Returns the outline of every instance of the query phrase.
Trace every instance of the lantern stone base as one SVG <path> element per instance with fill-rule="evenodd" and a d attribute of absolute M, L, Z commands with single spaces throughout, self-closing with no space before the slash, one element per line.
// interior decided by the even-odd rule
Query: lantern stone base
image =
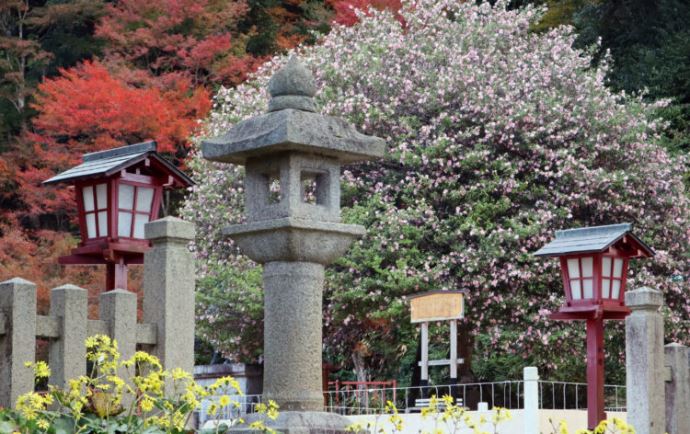
<path fill-rule="evenodd" d="M 337 414 L 324 412 L 312 411 L 288 411 L 280 413 L 277 419 L 273 421 L 267 419 L 265 415 L 257 414 L 248 415 L 244 419 L 246 424 L 242 427 L 233 427 L 228 432 L 241 434 L 257 433 L 261 431 L 251 429 L 246 426 L 255 421 L 263 421 L 267 427 L 284 434 L 343 434 L 347 432 L 347 427 L 353 423 L 345 417 Z"/>

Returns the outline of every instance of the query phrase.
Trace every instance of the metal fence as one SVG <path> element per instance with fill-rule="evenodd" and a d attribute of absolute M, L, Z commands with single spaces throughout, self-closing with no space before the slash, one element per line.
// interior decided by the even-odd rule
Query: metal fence
<path fill-rule="evenodd" d="M 471 410 L 477 410 L 479 402 L 486 402 L 489 408 L 500 407 L 510 409 L 522 409 L 524 405 L 524 381 L 503 381 L 499 382 L 463 383 L 422 387 L 374 387 L 342 388 L 324 393 L 325 411 L 346 415 L 380 414 L 385 412 L 386 402 L 392 401 L 400 413 L 422 411 L 417 400 L 435 396 L 440 398 L 446 395 L 454 397 L 456 402 Z M 583 383 L 539 380 L 538 399 L 540 409 L 566 409 L 583 410 L 587 408 L 587 384 Z M 203 400 L 198 411 L 198 421 L 201 426 L 209 420 L 234 420 L 256 411 L 256 405 L 264 400 L 261 395 L 236 395 L 230 396 L 232 403 L 228 406 L 219 408 L 215 415 L 209 412 L 212 403 L 219 403 L 220 394 Z M 626 388 L 621 385 L 605 385 L 606 411 L 626 411 Z"/>
<path fill-rule="evenodd" d="M 218 395 L 210 396 L 202 400 L 200 405 L 196 412 L 197 414 L 197 425 L 202 426 L 210 420 L 235 421 L 248 414 L 255 413 L 257 404 L 262 403 L 263 399 L 262 395 L 228 395 L 231 401 L 230 405 L 224 406 L 219 406 L 220 398 L 225 395 L 220 394 Z M 218 409 L 215 412 L 211 411 L 212 405 Z"/>
<path fill-rule="evenodd" d="M 440 398 L 446 395 L 454 397 L 456 402 L 472 410 L 476 410 L 479 402 L 486 402 L 492 407 L 502 407 L 512 409 L 521 408 L 522 402 L 522 381 L 503 381 L 501 382 L 475 383 L 467 383 L 444 385 L 434 385 L 423 387 L 399 387 L 395 388 L 375 387 L 352 389 L 331 390 L 326 393 L 326 411 L 347 415 L 375 414 L 383 412 L 387 401 L 392 401 L 400 412 L 406 412 L 421 411 L 420 407 L 416 405 L 418 399 L 428 398 L 434 396 Z"/>
<path fill-rule="evenodd" d="M 539 408 L 544 409 L 587 409 L 587 383 L 581 383 L 554 381 L 547 381 L 539 380 Z M 604 385 L 605 411 L 626 411 L 626 387 L 622 385 Z"/>

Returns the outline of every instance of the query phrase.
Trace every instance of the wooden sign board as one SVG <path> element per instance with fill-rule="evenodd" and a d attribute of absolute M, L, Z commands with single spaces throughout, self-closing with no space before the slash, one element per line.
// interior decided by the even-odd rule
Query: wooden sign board
<path fill-rule="evenodd" d="M 413 296 L 410 298 L 411 316 L 411 322 L 414 323 L 460 319 L 464 317 L 464 293 L 461 291 L 433 291 Z"/>

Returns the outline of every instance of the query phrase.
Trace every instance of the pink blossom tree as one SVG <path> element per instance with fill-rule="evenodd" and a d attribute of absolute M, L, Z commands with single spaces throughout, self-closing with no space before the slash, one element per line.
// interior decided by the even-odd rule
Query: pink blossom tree
<path fill-rule="evenodd" d="M 536 9 L 506 10 L 506 2 L 478 5 L 447 0 L 419 0 L 403 3 L 399 19 L 387 12 L 369 11 L 353 27 L 336 27 L 318 46 L 304 48 L 298 53 L 317 76 L 321 112 L 346 118 L 364 132 L 386 138 L 390 150 L 385 160 L 346 168 L 342 176 L 344 220 L 364 224 L 369 232 L 329 272 L 325 305 L 325 338 L 329 355 L 364 376 L 397 376 L 414 357 L 416 330 L 409 323 L 408 295 L 431 289 L 467 290 L 467 317 L 461 328 L 461 344 L 466 362 L 461 373 L 481 378 L 514 377 L 527 362 L 560 377 L 583 371 L 584 326 L 550 321 L 545 314 L 562 303 L 563 292 L 557 262 L 535 258 L 530 254 L 549 240 L 556 229 L 631 221 L 640 235 L 658 252 L 655 259 L 635 262 L 628 286 L 650 285 L 664 291 L 668 305 L 668 338 L 688 339 L 690 308 L 686 298 L 690 243 L 689 204 L 682 178 L 686 161 L 672 158 L 657 144 L 662 124 L 652 116 L 655 107 L 627 95 L 613 93 L 605 87 L 606 64 L 592 68 L 589 53 L 572 48 L 574 34 L 565 26 L 538 35 L 528 30 L 543 11 Z M 196 154 L 190 163 L 198 183 L 189 197 L 184 213 L 198 224 L 197 252 L 201 274 L 199 314 L 201 332 L 231 356 L 245 358 L 260 355 L 261 341 L 260 279 L 255 265 L 239 254 L 232 242 L 219 234 L 222 226 L 242 220 L 242 171 L 235 166 L 209 164 Z M 264 66 L 250 81 L 233 89 L 220 89 L 205 129 L 208 136 L 220 135 L 238 121 L 267 110 L 266 80 L 286 59 L 278 56 Z M 621 325 L 608 326 L 609 364 L 620 368 L 623 355 Z"/>

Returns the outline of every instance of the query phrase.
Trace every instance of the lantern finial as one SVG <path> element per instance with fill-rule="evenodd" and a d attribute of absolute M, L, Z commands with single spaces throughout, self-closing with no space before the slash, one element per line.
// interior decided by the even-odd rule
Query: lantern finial
<path fill-rule="evenodd" d="M 268 112 L 272 112 L 287 109 L 293 109 L 311 112 L 316 112 L 316 107 L 313 98 L 316 93 L 316 87 L 314 78 L 311 72 L 293 55 L 284 67 L 274 74 L 270 80 L 268 85 L 268 89 L 271 96 Z"/>

